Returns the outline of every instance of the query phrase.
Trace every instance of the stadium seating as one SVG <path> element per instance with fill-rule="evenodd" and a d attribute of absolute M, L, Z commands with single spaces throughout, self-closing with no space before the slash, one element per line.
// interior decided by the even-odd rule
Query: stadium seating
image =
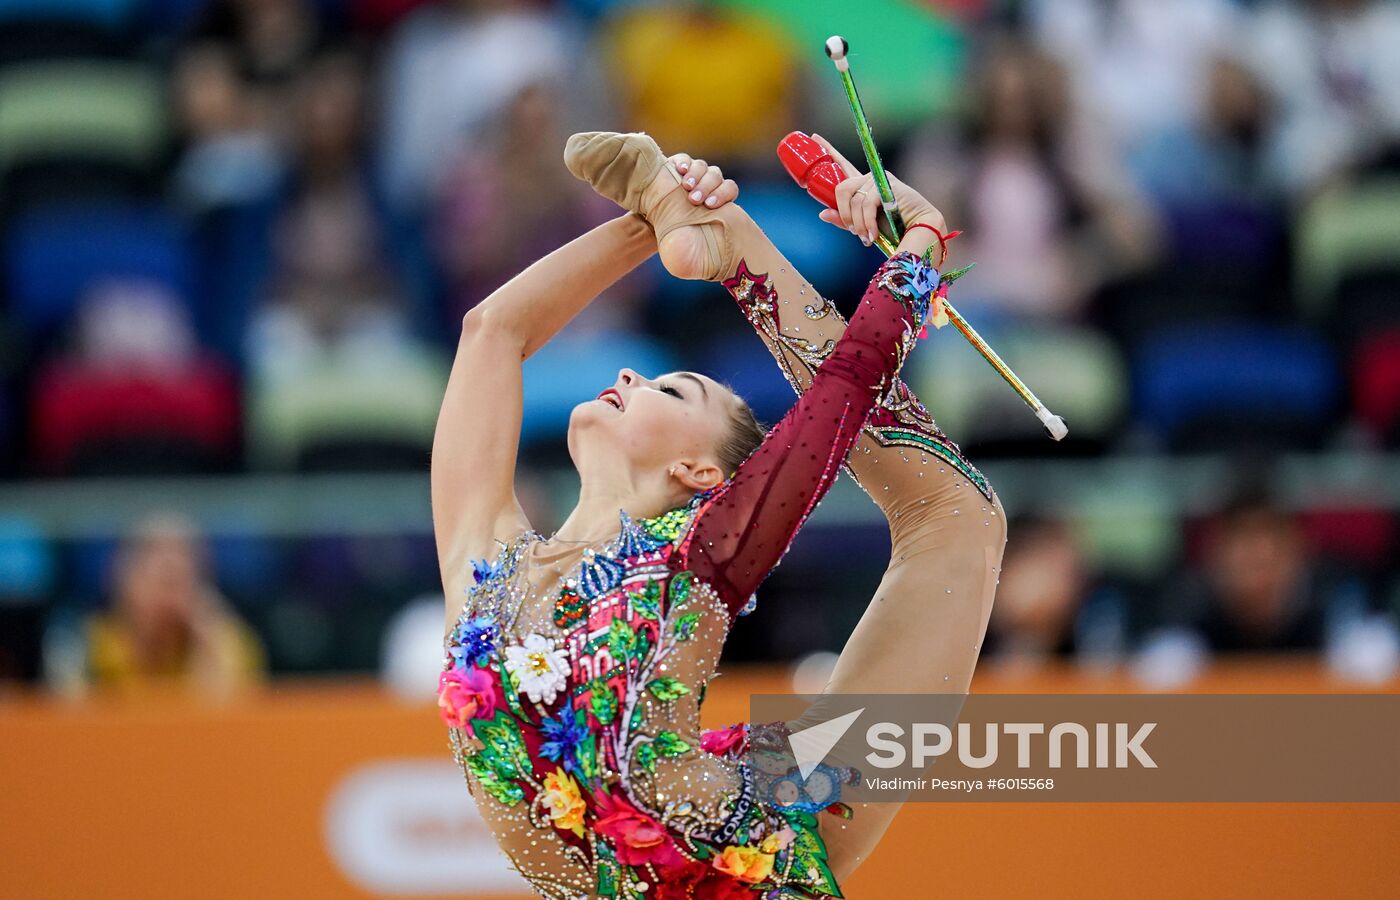
<path fill-rule="evenodd" d="M 1196 323 L 1237 323 L 1268 316 L 1285 316 L 1291 300 L 1285 287 L 1257 279 L 1248 285 L 1240 282 L 1250 273 L 1238 271 L 1232 276 L 1222 275 L 1219 269 L 1202 266 L 1157 273 L 1109 286 L 1093 302 L 1092 319 L 1100 324 L 1118 341 L 1131 351 L 1163 329 L 1184 321 Z"/>
<path fill-rule="evenodd" d="M 984 329 L 980 332 L 1041 400 L 1070 424 L 1070 437 L 1055 447 L 1055 454 L 1100 448 L 1112 437 L 1125 411 L 1128 396 L 1126 368 L 1119 350 L 1102 334 L 1091 329 L 1064 325 L 1035 327 L 1011 325 Z M 906 373 L 911 385 L 951 437 L 979 455 L 1045 452 L 1048 440 L 1040 423 L 1015 392 L 950 324 L 917 348 Z"/>
<path fill-rule="evenodd" d="M 1377 332 L 1400 327 L 1400 257 L 1387 265 L 1351 271 L 1342 277 L 1337 286 L 1333 308 L 1329 314 L 1328 330 L 1344 348 L 1354 347 L 1366 341 L 1368 336 Z"/>
<path fill-rule="evenodd" d="M 1364 570 L 1383 571 L 1393 559 L 1396 547 L 1397 533 L 1400 529 L 1394 515 L 1387 509 L 1361 505 L 1357 506 L 1332 506 L 1308 510 L 1300 516 L 1303 531 L 1314 552 L 1325 559 L 1352 565 Z"/>
<path fill-rule="evenodd" d="M 194 279 L 193 264 L 184 228 L 172 215 L 154 207 L 119 204 L 65 205 L 38 211 L 15 223 L 5 254 L 6 281 L 12 308 L 19 325 L 41 335 L 63 324 L 89 287 L 105 279 L 124 278 L 154 282 L 189 303 Z"/>
<path fill-rule="evenodd" d="M 208 0 L 140 0 L 141 9 L 139 19 L 142 26 L 160 31 L 176 33 L 186 28 L 209 4 Z"/>
<path fill-rule="evenodd" d="M 8 680 L 35 681 L 41 670 L 42 633 L 47 615 L 47 602 L 58 580 L 55 549 L 40 524 L 24 516 L 9 514 L 0 517 L 0 685 Z"/>
<path fill-rule="evenodd" d="M 250 376 L 247 392 L 247 434 L 249 461 L 261 468 L 299 468 L 313 470 L 425 467 L 447 374 L 447 361 L 434 350 L 415 348 L 370 359 L 329 358 L 302 371 L 282 373 L 256 372 Z"/>
<path fill-rule="evenodd" d="M 35 378 L 32 395 L 32 464 L 37 472 L 67 475 L 158 475 L 203 472 L 228 468 L 236 458 L 239 417 L 237 390 L 231 371 L 215 360 L 205 359 L 186 369 L 165 373 L 134 370 L 110 371 L 57 359 L 48 363 Z"/>
<path fill-rule="evenodd" d="M 1374 335 L 1362 344 L 1352 362 L 1352 376 L 1356 410 L 1359 417 L 1377 437 L 1387 441 L 1391 447 L 1400 447 L 1400 326 Z"/>
<path fill-rule="evenodd" d="M 10 66 L 0 71 L 0 175 L 20 163 L 41 159 L 78 159 L 122 164 L 140 171 L 156 166 L 167 141 L 166 105 L 158 71 L 138 62 L 90 60 L 61 60 Z"/>
<path fill-rule="evenodd" d="M 1336 298 L 1338 289 L 1349 276 L 1376 271 L 1400 272 L 1400 177 L 1393 175 L 1377 175 L 1364 178 L 1320 196 L 1304 212 L 1296 227 L 1297 285 L 1301 307 L 1318 318 L 1328 315 Z"/>
<path fill-rule="evenodd" d="M 0 0 L 0 26 L 40 20 L 84 23 L 115 30 L 128 24 L 141 0 Z"/>
<path fill-rule="evenodd" d="M 1190 452 L 1252 447 L 1256 449 L 1305 448 L 1319 446 L 1326 440 L 1340 385 L 1332 354 L 1325 341 L 1305 331 L 1267 325 L 1187 325 L 1161 332 L 1143 345 L 1136 361 L 1134 376 L 1137 416 L 1172 449 Z"/>
<path fill-rule="evenodd" d="M 0 519 L 0 605 L 21 600 L 39 600 L 45 597 L 52 588 L 56 577 L 56 559 L 42 527 L 37 523 L 23 516 L 7 515 Z"/>
<path fill-rule="evenodd" d="M 0 21 L 0 68 L 30 62 L 82 58 L 94 59 L 119 57 L 125 49 L 123 39 L 107 28 L 89 23 L 58 20 L 38 20 L 34 21 L 8 22 Z"/>
<path fill-rule="evenodd" d="M 1175 505 L 1180 499 L 1170 495 L 1177 487 L 1139 472 L 1126 480 L 1098 480 L 1069 502 L 1074 526 L 1092 561 L 1106 572 L 1122 577 L 1149 579 L 1161 577 L 1177 559 L 1181 538 Z"/>
<path fill-rule="evenodd" d="M 775 423 L 796 401 L 795 393 L 775 364 L 769 352 L 756 335 L 736 330 L 712 343 L 700 356 L 705 373 L 730 385 L 738 395 L 744 398 L 759 419 L 766 423 Z"/>

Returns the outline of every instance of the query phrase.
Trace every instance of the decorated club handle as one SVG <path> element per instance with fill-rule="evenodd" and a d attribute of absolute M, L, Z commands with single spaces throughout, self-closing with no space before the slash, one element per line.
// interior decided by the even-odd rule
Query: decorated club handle
<path fill-rule="evenodd" d="M 861 101 L 854 82 L 847 56 L 850 44 L 840 35 L 833 35 L 825 42 L 825 52 L 833 62 L 841 79 L 854 118 L 859 139 L 882 204 L 886 219 L 890 225 L 896 242 L 904 232 L 905 224 L 873 138 L 873 131 L 865 115 Z"/>
<path fill-rule="evenodd" d="M 818 142 L 803 132 L 795 131 L 786 136 L 779 144 L 776 152 L 789 175 L 814 198 L 828 208 L 836 208 L 835 188 L 846 177 L 845 173 Z M 1063 419 L 1050 411 L 947 300 L 942 298 L 943 308 L 956 328 L 1032 409 L 1053 440 L 1060 441 L 1068 434 L 1068 428 Z M 890 257 L 896 252 L 897 244 L 881 234 L 877 236 L 877 246 Z"/>

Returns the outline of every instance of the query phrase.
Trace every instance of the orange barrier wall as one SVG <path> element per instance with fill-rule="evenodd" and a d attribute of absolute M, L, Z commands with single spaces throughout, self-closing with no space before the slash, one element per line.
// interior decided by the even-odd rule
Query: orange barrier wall
<path fill-rule="evenodd" d="M 3 832 L 0 896 L 23 898 L 125 897 L 294 898 L 396 896 L 524 897 L 471 809 L 460 775 L 450 763 L 445 732 L 431 707 L 400 704 L 369 682 L 283 682 L 264 695 L 209 709 L 181 697 L 74 703 L 31 697 L 0 699 L 0 807 Z M 1058 896 L 1400 897 L 1400 867 L 1395 866 L 1400 804 L 912 804 L 902 812 L 877 855 L 845 887 L 850 898 Z M 1207 692 L 1323 692 L 1341 689 L 1308 665 L 1267 664 L 1214 669 L 1192 689 Z M 781 673 L 771 670 L 733 670 L 713 683 L 705 714 L 712 726 L 746 718 L 749 693 L 784 689 Z M 1123 679 L 1058 671 L 1027 678 L 983 672 L 974 689 L 989 692 L 1112 692 L 1132 689 Z"/>

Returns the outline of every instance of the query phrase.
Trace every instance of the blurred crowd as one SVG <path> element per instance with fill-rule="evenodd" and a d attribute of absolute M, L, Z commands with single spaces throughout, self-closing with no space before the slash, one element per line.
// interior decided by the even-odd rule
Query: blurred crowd
<path fill-rule="evenodd" d="M 1299 506 L 1271 487 L 1267 459 L 1280 451 L 1385 453 L 1400 450 L 1400 9 L 1394 0 L 889 0 L 851 5 L 828 0 L 0 0 L 0 476 L 11 479 L 255 472 L 422 471 L 461 316 L 524 265 L 615 212 L 562 168 L 563 139 L 573 130 L 647 130 L 664 146 L 716 161 L 741 183 L 741 202 L 815 285 L 846 306 L 880 257 L 829 226 L 779 169 L 772 148 L 790 130 L 819 131 L 858 159 L 842 94 L 819 47 L 827 34 L 842 31 L 887 163 L 964 229 L 951 258 L 977 267 L 955 287 L 956 303 L 1072 429 L 1066 444 L 1050 444 L 1014 396 L 950 330 L 912 359 L 906 375 L 944 427 L 975 459 L 1205 454 L 1251 460 L 1250 474 L 1202 515 L 1152 522 L 1153 549 L 1129 552 L 1072 516 L 1023 515 L 1012 531 L 987 655 L 1005 661 L 1138 659 L 1146 676 L 1224 651 L 1329 652 L 1370 672 L 1394 665 L 1400 517 L 1383 494 Z M 125 684 L 144 671 L 238 684 L 265 672 L 369 667 L 397 605 L 437 585 L 430 536 L 279 538 L 216 534 L 207 548 L 195 523 L 160 517 L 121 538 L 58 547 L 18 517 L 0 527 L 0 677 Z M 526 365 L 524 497 L 549 521 L 568 408 L 626 364 L 647 372 L 692 368 L 729 380 L 771 422 L 793 397 L 722 291 L 669 280 L 652 264 L 618 285 Z M 818 555 L 795 552 L 735 653 L 765 659 L 838 644 L 842 635 L 805 620 L 799 595 L 824 590 L 849 624 L 863 599 L 841 585 L 879 570 L 878 534 L 869 561 L 826 572 Z"/>

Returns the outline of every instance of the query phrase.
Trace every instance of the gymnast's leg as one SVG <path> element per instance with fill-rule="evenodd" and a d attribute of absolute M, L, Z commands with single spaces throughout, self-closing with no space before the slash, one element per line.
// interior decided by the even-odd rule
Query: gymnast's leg
<path fill-rule="evenodd" d="M 843 650 L 826 690 L 829 694 L 966 692 L 989 616 L 1006 536 L 1004 512 L 994 493 L 939 430 L 917 398 L 900 381 L 876 410 L 848 461 L 848 469 L 886 514 L 891 530 L 891 559 L 878 589 Z M 813 373 L 844 331 L 845 320 L 801 275 L 739 206 L 729 203 L 714 209 L 692 206 L 676 187 L 684 182 L 673 163 L 657 167 L 655 176 L 638 181 L 624 136 L 581 135 L 572 140 L 565 158 L 571 169 L 605 195 L 647 216 L 656 230 L 662 262 L 677 277 L 718 281 L 732 294 L 772 352 L 796 391 L 806 390 Z M 866 859 L 899 808 L 892 804 L 860 804 L 850 820 L 819 816 L 832 870 L 842 879 Z M 618 158 L 621 178 L 613 179 L 597 157 Z"/>
<path fill-rule="evenodd" d="M 936 426 L 921 403 L 901 381 L 876 410 L 848 460 L 847 468 L 887 516 L 891 537 L 891 559 L 876 592 L 841 653 L 825 694 L 964 693 L 968 690 L 990 614 L 1006 538 L 1006 520 L 1002 506 L 986 482 Z M 790 265 L 780 265 L 775 275 L 757 284 L 727 285 L 797 391 L 805 390 L 822 358 L 844 331 L 844 320 Z M 841 880 L 869 856 L 900 807 L 900 803 L 858 804 L 850 820 L 819 816 L 832 870 Z M 757 227 L 734 227 L 739 256 L 760 259 L 776 253 Z M 826 718 L 818 708 L 791 726 L 796 729 Z"/>
<path fill-rule="evenodd" d="M 1006 539 L 1006 518 L 999 500 L 982 477 L 943 434 L 914 394 L 900 381 L 875 410 L 846 467 L 887 516 L 891 537 L 891 558 L 879 587 L 841 654 L 826 689 L 826 694 L 965 693 L 968 689 L 989 618 Z M 794 269 L 747 216 L 736 210 L 725 220 L 733 237 L 735 256 L 749 262 L 742 273 L 724 282 L 798 393 L 806 389 L 816 368 L 846 328 L 843 318 Z M 833 871 L 842 879 L 868 857 L 900 807 L 898 803 L 860 804 L 849 821 L 820 816 Z M 793 726 L 800 729 L 807 718 L 822 718 L 819 708 Z"/>
<path fill-rule="evenodd" d="M 991 610 L 1006 537 L 1006 517 L 996 494 L 939 429 L 912 392 L 901 381 L 880 404 L 848 460 L 848 469 L 886 515 L 891 533 L 891 558 L 877 591 L 843 650 L 826 689 L 827 694 L 965 693 L 969 686 Z M 723 235 L 704 237 L 694 228 L 678 228 L 661 241 L 662 259 L 675 274 L 723 282 L 758 331 L 797 391 L 806 389 L 816 368 L 845 330 L 845 320 L 799 273 L 740 207 L 726 204 L 706 220 L 723 227 Z M 899 803 L 859 804 L 850 820 L 819 816 L 833 872 L 841 880 L 868 857 L 898 811 Z M 723 265 L 715 265 L 707 247 L 720 246 Z"/>

